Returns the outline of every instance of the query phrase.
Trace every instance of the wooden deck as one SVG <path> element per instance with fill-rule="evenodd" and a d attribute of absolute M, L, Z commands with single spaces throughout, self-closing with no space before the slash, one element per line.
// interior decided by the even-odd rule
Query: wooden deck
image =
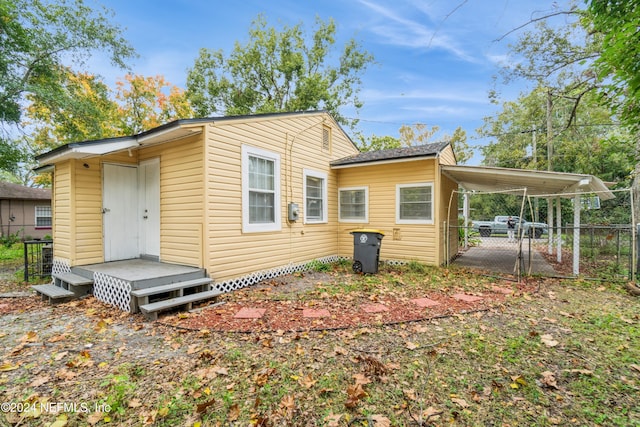
<path fill-rule="evenodd" d="M 193 303 L 213 298 L 221 293 L 211 290 L 212 279 L 208 278 L 205 269 L 195 267 L 165 263 L 143 259 L 126 260 L 72 267 L 70 272 L 53 273 L 54 284 L 32 288 L 37 292 L 51 301 L 62 298 L 63 291 L 66 298 L 83 296 L 91 292 L 97 299 L 131 313 L 138 313 L 143 305 L 145 317 L 156 320 L 158 312 L 181 307 L 189 309 Z"/>

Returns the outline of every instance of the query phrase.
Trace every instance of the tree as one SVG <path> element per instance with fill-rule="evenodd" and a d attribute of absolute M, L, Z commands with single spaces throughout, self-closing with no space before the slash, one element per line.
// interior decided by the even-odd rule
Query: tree
<path fill-rule="evenodd" d="M 640 200 L 640 138 L 638 134 L 640 127 L 640 36 L 638 30 L 640 23 L 640 8 L 637 0 L 630 1 L 616 0 L 591 0 L 588 7 L 590 28 L 593 32 L 602 35 L 601 55 L 595 62 L 595 68 L 598 78 L 604 83 L 601 92 L 605 101 L 625 125 L 634 132 L 634 140 L 636 162 L 633 174 L 633 181 L 632 185 L 634 200 Z M 640 204 L 636 202 L 634 206 L 634 216 L 637 222 L 640 217 Z"/>
<path fill-rule="evenodd" d="M 347 104 L 359 109 L 362 105 L 357 96 L 362 74 L 373 60 L 372 56 L 361 48 L 355 40 L 348 40 L 337 60 L 331 56 L 335 40 L 336 26 L 333 20 L 326 22 L 316 18 L 316 29 L 310 37 L 306 37 L 300 25 L 285 27 L 279 32 L 274 27 L 268 27 L 265 18 L 260 15 L 253 23 L 249 31 L 250 42 L 242 46 L 238 41 L 228 57 L 220 50 L 201 49 L 193 67 L 188 71 L 187 84 L 187 95 L 197 115 L 204 116 L 220 113 L 227 115 L 238 115 L 319 109 L 326 109 L 342 124 L 354 126 L 357 120 L 341 116 L 339 109 Z"/>
<path fill-rule="evenodd" d="M 608 109 L 600 103 L 596 92 L 585 93 L 577 111 L 573 99 L 557 98 L 551 123 L 553 128 L 559 131 L 553 135 L 552 142 L 554 146 L 553 163 L 553 170 L 562 172 L 583 173 L 596 175 L 608 181 L 623 181 L 627 179 L 633 166 L 633 147 L 629 143 L 629 134 L 616 125 Z M 493 116 L 485 118 L 483 127 L 478 130 L 479 135 L 493 139 L 489 144 L 482 148 L 483 164 L 491 166 L 527 169 L 549 169 L 548 164 L 547 113 L 546 108 L 547 88 L 538 87 L 529 93 L 521 95 L 516 101 L 504 103 L 502 111 Z M 573 116 L 572 125 L 565 127 L 569 116 Z"/>
<path fill-rule="evenodd" d="M 121 35 L 121 28 L 111 23 L 112 14 L 105 9 L 95 10 L 85 5 L 82 0 L 62 0 L 58 1 L 36 0 L 3 0 L 0 4 L 0 125 L 4 131 L 3 144 L 10 144 L 7 128 L 19 124 L 22 116 L 25 96 L 29 95 L 34 100 L 40 100 L 49 105 L 68 109 L 77 101 L 64 90 L 69 63 L 80 66 L 94 50 L 108 53 L 113 64 L 125 68 L 127 60 L 135 55 L 133 48 Z M 6 160 L 4 149 L 0 156 Z"/>
<path fill-rule="evenodd" d="M 147 130 L 176 119 L 193 117 L 194 113 L 184 91 L 166 81 L 163 76 L 148 77 L 128 74 L 123 81 L 117 82 L 117 91 L 116 98 L 121 102 L 118 109 L 119 123 L 118 130 L 121 135 L 132 135 Z"/>
<path fill-rule="evenodd" d="M 483 149 L 484 163 L 498 166 L 515 167 L 595 174 L 609 180 L 625 181 L 634 160 L 629 146 L 630 136 L 629 129 L 618 125 L 618 116 L 602 103 L 597 93 L 602 89 L 602 80 L 595 71 L 601 57 L 603 35 L 589 28 L 589 13 L 573 5 L 568 9 L 555 11 L 545 16 L 533 19 L 528 24 L 534 24 L 534 30 L 525 32 L 511 49 L 512 61 L 517 65 L 505 67 L 502 74 L 507 83 L 513 79 L 525 79 L 536 83 L 535 89 L 528 94 L 522 94 L 517 101 L 504 103 L 502 112 L 493 117 L 485 119 L 485 124 L 479 131 L 480 135 L 496 137 L 496 140 Z M 561 15 L 567 19 L 562 25 L 553 25 L 547 21 Z M 535 140 L 537 150 L 531 149 Z"/>
<path fill-rule="evenodd" d="M 106 86 L 98 76 L 85 73 L 74 73 L 68 68 L 64 79 L 59 87 L 75 100 L 63 108 L 48 98 L 39 98 L 31 95 L 27 96 L 28 105 L 22 125 L 30 132 L 12 144 L 15 150 L 23 155 L 18 160 L 24 163 L 24 167 L 18 171 L 15 167 L 11 172 L 19 176 L 21 182 L 28 182 L 31 178 L 30 168 L 34 166 L 33 162 L 28 160 L 36 155 L 67 143 L 88 140 L 131 135 L 147 130 L 172 120 L 193 117 L 193 112 L 183 91 L 167 82 L 162 76 L 148 77 L 137 75 L 128 75 L 121 81 L 117 81 L 115 91 Z"/>
<path fill-rule="evenodd" d="M 360 142 L 359 147 L 362 152 L 397 148 L 429 144 L 434 142 L 433 139 L 440 129 L 437 125 L 430 128 L 426 125 L 420 123 L 412 125 L 403 125 L 399 130 L 400 137 L 380 136 L 373 135 L 367 139 L 360 134 L 358 138 Z M 466 132 L 459 126 L 452 135 L 443 135 L 437 142 L 448 142 L 451 144 L 457 159 L 458 163 L 464 163 L 472 157 L 473 152 L 466 142 Z"/>

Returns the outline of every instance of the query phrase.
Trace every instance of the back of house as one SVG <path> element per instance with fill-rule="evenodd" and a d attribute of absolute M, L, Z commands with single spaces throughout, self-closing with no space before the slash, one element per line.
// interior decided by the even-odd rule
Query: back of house
<path fill-rule="evenodd" d="M 381 229 L 385 234 L 380 258 L 401 261 L 415 260 L 437 265 L 445 262 L 445 222 L 456 219 L 457 205 L 450 209 L 450 197 L 457 184 L 440 174 L 440 164 L 456 164 L 449 144 L 433 144 L 427 147 L 362 154 L 337 122 L 326 112 L 298 112 L 235 117 L 179 120 L 134 136 L 68 144 L 37 157 L 41 165 L 54 173 L 53 202 L 54 269 L 138 258 L 204 268 L 220 290 L 227 291 L 250 285 L 260 280 L 300 270 L 311 260 L 329 261 L 351 257 L 353 250 L 352 230 L 363 227 Z"/>

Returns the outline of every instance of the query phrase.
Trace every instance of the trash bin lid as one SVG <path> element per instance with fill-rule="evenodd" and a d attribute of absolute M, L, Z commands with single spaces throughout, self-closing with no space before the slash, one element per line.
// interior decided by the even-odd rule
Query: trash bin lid
<path fill-rule="evenodd" d="M 350 234 L 357 233 L 375 233 L 380 234 L 383 236 L 385 235 L 383 231 L 381 230 L 375 229 L 371 229 L 363 228 L 361 229 L 357 229 L 350 231 Z"/>

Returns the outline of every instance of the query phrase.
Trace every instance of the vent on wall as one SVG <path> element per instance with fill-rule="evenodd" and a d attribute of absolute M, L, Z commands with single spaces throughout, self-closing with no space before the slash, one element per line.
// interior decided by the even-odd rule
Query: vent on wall
<path fill-rule="evenodd" d="M 327 126 L 323 126 L 322 133 L 322 149 L 326 151 L 330 151 L 331 145 L 331 128 Z"/>

